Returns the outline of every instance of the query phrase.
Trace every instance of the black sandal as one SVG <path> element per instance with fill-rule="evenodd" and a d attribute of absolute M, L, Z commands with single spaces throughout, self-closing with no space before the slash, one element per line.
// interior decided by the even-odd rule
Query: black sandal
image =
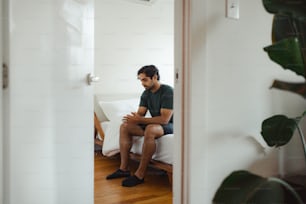
<path fill-rule="evenodd" d="M 142 183 L 144 183 L 144 179 L 140 179 L 136 176 L 134 175 L 132 176 L 131 176 L 122 181 L 122 186 L 127 187 L 132 187 Z"/>
<path fill-rule="evenodd" d="M 112 179 L 125 177 L 129 177 L 130 175 L 130 171 L 124 171 L 120 169 L 117 169 L 115 172 L 107 176 L 106 179 Z"/>

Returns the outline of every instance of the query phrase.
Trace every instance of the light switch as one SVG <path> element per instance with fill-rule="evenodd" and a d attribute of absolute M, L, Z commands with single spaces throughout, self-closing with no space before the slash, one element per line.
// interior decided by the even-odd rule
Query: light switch
<path fill-rule="evenodd" d="M 236 20 L 239 19 L 239 0 L 226 0 L 226 16 L 227 18 L 236 19 Z"/>

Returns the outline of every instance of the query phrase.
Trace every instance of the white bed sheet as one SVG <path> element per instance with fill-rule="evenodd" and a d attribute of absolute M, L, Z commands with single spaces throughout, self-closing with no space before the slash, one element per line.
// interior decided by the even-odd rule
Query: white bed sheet
<path fill-rule="evenodd" d="M 112 156 L 120 152 L 119 147 L 119 129 L 121 122 L 122 121 L 106 121 L 101 123 L 102 129 L 104 130 L 105 136 L 103 144 L 102 153 L 103 155 L 108 156 Z M 168 164 L 172 164 L 173 162 L 173 143 L 174 135 L 172 134 L 168 134 L 156 140 L 156 151 L 152 157 L 154 160 L 161 161 Z M 131 151 L 131 152 L 135 153 L 140 154 L 142 153 L 143 137 L 138 136 L 134 136 L 133 139 L 133 145 Z"/>

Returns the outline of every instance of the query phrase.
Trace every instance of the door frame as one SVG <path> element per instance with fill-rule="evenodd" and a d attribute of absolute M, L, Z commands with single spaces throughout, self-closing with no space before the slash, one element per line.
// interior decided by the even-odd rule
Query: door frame
<path fill-rule="evenodd" d="M 173 203 L 178 204 L 187 204 L 189 200 L 189 194 L 190 184 L 189 174 L 190 170 L 189 165 L 190 136 L 188 138 L 190 125 L 189 123 L 190 119 L 190 95 L 191 91 L 190 86 L 190 57 L 191 53 L 190 49 L 191 43 L 190 45 L 191 1 L 193 0 L 175 0 L 175 7 L 174 11 L 175 15 L 174 44 L 174 55 L 175 79 L 174 102 L 175 112 L 174 117 L 175 123 L 174 130 L 176 137 L 175 136 L 174 153 L 174 166 Z"/>
<path fill-rule="evenodd" d="M 189 126 L 188 122 L 190 117 L 190 102 L 188 97 L 190 92 L 188 71 L 190 63 L 189 57 L 190 53 L 189 49 L 190 43 L 190 4 L 191 0 L 175 0 L 174 6 L 175 19 L 174 17 L 175 25 L 174 49 L 175 85 L 175 98 L 174 102 L 175 110 L 175 116 L 176 124 L 174 128 L 175 134 L 179 136 L 175 137 L 174 167 L 173 203 L 181 204 L 188 203 L 189 191 L 189 167 L 188 163 L 189 153 L 189 136 L 187 138 Z M 3 92 L 1 88 L 0 97 L 0 122 L 0 128 L 2 131 L 0 133 L 0 149 L 3 149 L 3 97 Z M 3 61 L 3 39 L 4 35 L 3 26 L 4 15 L 1 11 L 0 24 L 0 54 L 1 68 Z M 0 156 L 1 160 L 0 167 L 0 199 L 1 197 L 0 204 L 3 204 L 3 190 L 4 192 L 3 183 L 3 151 L 0 151 Z M 3 11 L 3 0 L 0 0 L 0 10 Z M 2 83 L 2 70 L 0 73 L 1 81 Z"/>
<path fill-rule="evenodd" d="M 3 81 L 2 76 L 3 56 L 3 23 L 4 19 L 3 12 L 3 0 L 0 0 L 0 15 L 1 13 L 0 20 L 0 64 L 1 68 L 0 75 L 0 82 L 1 86 L 0 93 L 0 130 L 0 150 L 1 148 L 0 155 L 0 204 L 3 204 L 4 200 L 3 199 L 3 186 L 4 188 L 3 180 L 4 176 L 3 171 L 3 165 L 4 161 L 3 152 L 3 136 L 4 130 L 3 132 L 4 127 L 3 122 L 3 92 L 2 85 Z"/>

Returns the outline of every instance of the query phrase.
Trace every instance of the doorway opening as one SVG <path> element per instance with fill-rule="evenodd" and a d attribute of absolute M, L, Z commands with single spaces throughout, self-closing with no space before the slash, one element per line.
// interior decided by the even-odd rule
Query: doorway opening
<path fill-rule="evenodd" d="M 100 77 L 100 83 L 95 85 L 95 102 L 102 100 L 110 100 L 104 97 L 120 100 L 131 97 L 139 97 L 143 90 L 137 79 L 137 71 L 141 66 L 153 64 L 159 69 L 161 77 L 160 82 L 174 87 L 174 0 L 157 0 L 149 4 L 139 3 L 141 1 L 121 0 L 113 0 L 111 1 L 95 1 L 95 75 Z M 172 203 L 172 192 L 170 198 L 169 203 Z M 172 190 L 166 186 L 165 191 Z M 121 183 L 115 182 L 119 188 Z M 95 188 L 101 190 L 101 186 Z M 115 162 L 116 158 L 110 161 Z M 104 158 L 108 160 L 113 158 Z M 167 181 L 167 177 L 163 178 Z"/>

